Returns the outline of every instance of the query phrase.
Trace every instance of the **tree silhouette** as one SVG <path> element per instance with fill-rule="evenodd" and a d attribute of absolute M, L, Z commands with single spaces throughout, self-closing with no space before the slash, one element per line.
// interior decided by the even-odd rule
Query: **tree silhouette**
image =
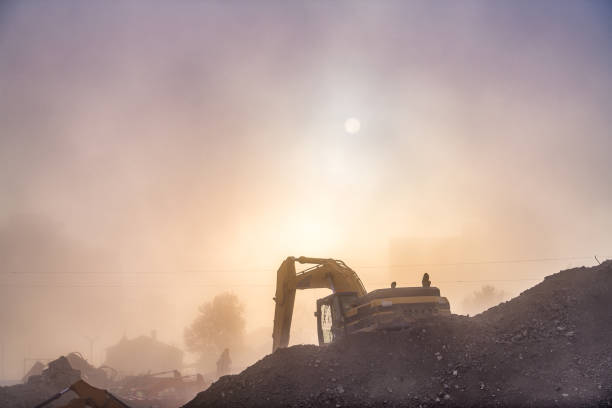
<path fill-rule="evenodd" d="M 507 294 L 502 290 L 497 289 L 491 285 L 485 285 L 479 290 L 477 290 L 472 294 L 464 299 L 462 305 L 465 313 L 472 315 L 477 314 L 485 310 L 498 304 L 507 298 Z"/>
<path fill-rule="evenodd" d="M 185 329 L 184 335 L 186 346 L 189 351 L 203 354 L 217 354 L 226 348 L 233 350 L 242 348 L 245 329 L 244 307 L 236 295 L 229 292 L 225 292 L 214 297 L 213 301 L 202 304 L 199 308 L 199 313 L 191 325 Z"/>

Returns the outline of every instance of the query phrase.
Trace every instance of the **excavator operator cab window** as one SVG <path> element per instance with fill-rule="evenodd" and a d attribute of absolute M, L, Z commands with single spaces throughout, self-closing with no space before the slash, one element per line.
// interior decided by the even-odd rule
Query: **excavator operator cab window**
<path fill-rule="evenodd" d="M 344 315 L 347 310 L 351 308 L 357 298 L 356 293 L 336 293 L 321 299 L 317 300 L 317 311 L 315 314 L 317 317 L 318 337 L 320 345 L 324 344 L 328 344 L 344 336 Z"/>
<path fill-rule="evenodd" d="M 333 341 L 332 328 L 333 323 L 332 312 L 332 304 L 322 304 L 320 310 L 320 327 L 321 335 L 319 341 L 321 343 L 330 343 Z"/>

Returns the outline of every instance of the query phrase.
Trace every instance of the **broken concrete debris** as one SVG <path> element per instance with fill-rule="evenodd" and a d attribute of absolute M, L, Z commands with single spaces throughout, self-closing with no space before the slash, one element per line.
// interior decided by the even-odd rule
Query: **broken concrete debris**
<path fill-rule="evenodd" d="M 100 368 L 93 367 L 81 356 L 77 353 L 71 353 L 50 362 L 47 368 L 41 370 L 40 375 L 30 374 L 26 383 L 8 387 L 0 387 L 0 408 L 30 408 L 46 400 L 81 379 L 98 388 L 106 389 L 133 408 L 155 407 L 160 408 L 174 408 L 189 401 L 197 392 L 205 389 L 208 384 L 201 375 L 183 376 L 178 370 L 145 375 L 118 377 L 116 372 L 108 367 Z M 48 405 L 48 407 L 62 406 L 75 397 L 74 393 L 68 392 L 59 399 Z"/>

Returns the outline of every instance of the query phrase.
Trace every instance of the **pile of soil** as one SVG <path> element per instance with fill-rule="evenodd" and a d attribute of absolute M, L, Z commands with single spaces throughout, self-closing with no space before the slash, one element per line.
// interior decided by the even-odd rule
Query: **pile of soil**
<path fill-rule="evenodd" d="M 475 317 L 453 316 L 416 322 L 411 328 L 402 331 L 358 334 L 325 347 L 297 346 L 279 350 L 261 360 L 238 375 L 224 376 L 184 407 L 189 408 L 218 407 L 262 407 L 423 406 L 612 406 L 612 308 L 609 303 L 612 290 L 612 260 L 598 266 L 566 270 L 548 277 L 541 283 L 508 302 L 503 303 Z"/>

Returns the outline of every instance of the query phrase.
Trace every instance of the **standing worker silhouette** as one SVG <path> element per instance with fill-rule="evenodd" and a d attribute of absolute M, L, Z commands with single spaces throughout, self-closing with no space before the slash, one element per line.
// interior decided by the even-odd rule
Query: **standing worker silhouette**
<path fill-rule="evenodd" d="M 227 347 L 222 353 L 217 362 L 217 376 L 219 377 L 230 374 L 231 369 L 231 359 L 229 355 L 229 350 Z"/>
<path fill-rule="evenodd" d="M 426 273 L 423 275 L 422 282 L 422 286 L 427 288 L 431 286 L 431 284 L 428 273 Z"/>

